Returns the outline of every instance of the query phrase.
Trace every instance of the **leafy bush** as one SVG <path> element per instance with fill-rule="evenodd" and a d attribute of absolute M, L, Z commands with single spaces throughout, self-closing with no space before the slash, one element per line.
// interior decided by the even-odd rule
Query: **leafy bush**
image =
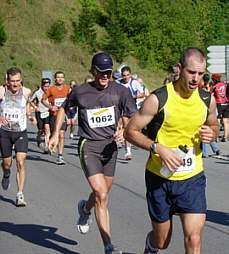
<path fill-rule="evenodd" d="M 2 19 L 0 17 L 0 46 L 3 46 L 7 39 L 7 37 L 4 26 Z"/>
<path fill-rule="evenodd" d="M 48 36 L 50 40 L 54 41 L 55 43 L 59 43 L 63 41 L 65 38 L 67 34 L 67 31 L 64 21 L 60 20 L 58 20 L 54 22 L 51 26 L 47 33 Z"/>

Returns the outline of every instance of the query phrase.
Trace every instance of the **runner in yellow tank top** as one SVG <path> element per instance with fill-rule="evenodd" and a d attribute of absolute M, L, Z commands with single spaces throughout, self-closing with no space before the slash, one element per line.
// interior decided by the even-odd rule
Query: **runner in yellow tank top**
<path fill-rule="evenodd" d="M 217 137 L 219 129 L 215 113 L 216 107 L 215 99 L 210 93 L 198 88 L 199 83 L 204 74 L 206 66 L 206 59 L 202 51 L 197 48 L 187 48 L 182 54 L 178 64 L 179 76 L 178 80 L 154 91 L 144 102 L 142 107 L 131 119 L 124 132 L 125 138 L 132 143 L 151 152 L 146 167 L 145 175 L 147 192 L 146 194 L 148 209 L 152 224 L 153 230 L 146 236 L 146 244 L 144 254 L 158 253 L 159 249 L 163 249 L 167 248 L 170 242 L 172 233 L 172 216 L 175 212 L 180 214 L 184 234 L 185 254 L 201 254 L 201 234 L 206 218 L 206 196 L 205 194 L 206 182 L 202 164 L 202 152 L 200 146 L 201 142 L 209 143 Z M 188 147 L 185 156 L 182 158 L 176 154 L 180 145 Z M 148 137 L 142 134 L 141 130 L 148 124 Z M 165 171 L 171 175 L 166 178 Z"/>

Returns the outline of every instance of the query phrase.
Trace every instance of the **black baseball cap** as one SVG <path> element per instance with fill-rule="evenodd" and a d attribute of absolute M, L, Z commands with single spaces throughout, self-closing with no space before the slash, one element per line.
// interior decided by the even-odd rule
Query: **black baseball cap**
<path fill-rule="evenodd" d="M 48 78 L 42 78 L 41 82 L 42 84 L 43 85 L 47 83 L 51 83 L 51 80 Z"/>
<path fill-rule="evenodd" d="M 110 70 L 112 71 L 113 69 L 113 62 L 111 57 L 107 54 L 103 52 L 101 52 L 93 56 L 92 61 L 92 67 L 95 67 L 98 71 L 103 72 Z"/>

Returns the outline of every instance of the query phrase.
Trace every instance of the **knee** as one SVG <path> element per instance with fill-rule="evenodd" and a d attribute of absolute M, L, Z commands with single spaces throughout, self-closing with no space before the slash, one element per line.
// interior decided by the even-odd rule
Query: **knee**
<path fill-rule="evenodd" d="M 95 195 L 95 201 L 96 203 L 102 205 L 100 206 L 107 205 L 108 199 L 108 192 L 106 191 L 98 191 L 100 192 L 96 192 Z"/>
<path fill-rule="evenodd" d="M 25 160 L 20 160 L 18 161 L 17 162 L 17 167 L 19 171 L 21 171 L 25 169 Z"/>
<path fill-rule="evenodd" d="M 63 141 L 64 137 L 64 133 L 60 133 L 59 135 L 59 139 L 62 139 Z"/>
<path fill-rule="evenodd" d="M 3 169 L 9 169 L 11 166 L 11 162 L 9 161 L 3 161 L 2 164 L 1 164 Z"/>
<path fill-rule="evenodd" d="M 201 237 L 200 235 L 195 233 L 185 237 L 185 241 L 186 245 L 187 246 L 192 249 L 198 249 L 200 247 L 201 243 Z"/>

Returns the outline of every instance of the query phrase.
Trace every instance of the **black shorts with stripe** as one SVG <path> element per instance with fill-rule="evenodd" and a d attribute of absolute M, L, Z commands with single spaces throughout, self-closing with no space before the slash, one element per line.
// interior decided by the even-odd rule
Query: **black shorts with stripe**
<path fill-rule="evenodd" d="M 116 143 L 113 138 L 102 140 L 101 141 L 95 140 L 88 140 L 82 137 L 80 137 L 78 145 L 78 151 L 82 168 L 87 178 L 90 176 L 101 173 L 105 175 L 106 176 L 114 176 L 117 157 L 118 152 Z"/>

